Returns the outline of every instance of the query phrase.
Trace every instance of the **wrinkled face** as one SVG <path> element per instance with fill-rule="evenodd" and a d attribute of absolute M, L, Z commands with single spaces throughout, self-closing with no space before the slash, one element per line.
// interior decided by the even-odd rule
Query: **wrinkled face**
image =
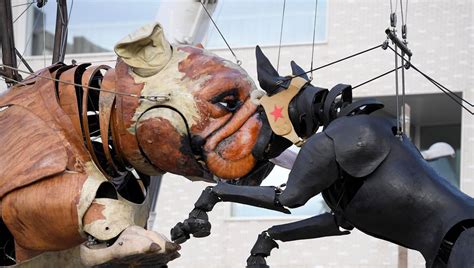
<path fill-rule="evenodd" d="M 154 165 L 162 170 L 190 177 L 210 178 L 211 173 L 223 179 L 236 179 L 246 175 L 255 167 L 256 160 L 252 153 L 262 126 L 260 115 L 256 112 L 257 108 L 250 100 L 250 92 L 256 89 L 253 82 L 242 68 L 202 49 L 194 47 L 180 47 L 174 49 L 173 57 L 166 67 L 156 75 L 147 78 L 135 77 L 135 82 L 144 83 L 142 95 L 170 95 L 170 100 L 161 104 L 143 102 L 137 110 L 135 117 L 137 124 L 136 132 L 137 139 L 143 152 Z"/>

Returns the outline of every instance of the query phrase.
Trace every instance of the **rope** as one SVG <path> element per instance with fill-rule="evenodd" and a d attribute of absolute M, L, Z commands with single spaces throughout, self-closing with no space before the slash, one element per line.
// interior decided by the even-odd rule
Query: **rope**
<path fill-rule="evenodd" d="M 42 12 L 42 16 L 43 30 L 43 60 L 44 66 L 42 67 L 46 67 L 46 44 L 46 27 L 45 12 Z"/>
<path fill-rule="evenodd" d="M 284 23 L 284 18 L 286 6 L 286 0 L 283 0 L 282 18 L 281 22 L 280 33 L 279 46 L 278 50 L 277 67 L 277 73 L 279 69 L 280 56 L 282 40 L 282 36 Z"/>
<path fill-rule="evenodd" d="M 315 68 L 305 72 L 294 75 L 288 76 L 281 80 L 280 80 L 279 84 L 297 77 L 304 75 L 313 71 L 316 71 L 332 65 L 340 62 L 354 57 L 368 52 L 378 48 L 381 47 L 382 47 L 382 45 L 378 45 L 370 48 L 351 55 L 335 61 L 329 63 Z"/>
<path fill-rule="evenodd" d="M 352 86 L 352 90 L 353 90 L 364 85 L 369 83 L 373 81 L 389 74 L 401 68 L 403 68 L 403 66 L 400 66 L 396 68 L 386 72 L 380 75 L 368 80 L 353 87 Z"/>
<path fill-rule="evenodd" d="M 316 31 L 317 21 L 317 20 L 318 0 L 315 0 L 315 4 L 314 21 L 313 30 L 312 45 L 311 62 L 310 69 L 313 69 L 314 56 L 315 40 Z M 313 79 L 313 71 L 311 71 L 310 80 L 311 82 Z"/>
<path fill-rule="evenodd" d="M 204 4 L 202 0 L 199 1 L 206 13 L 216 29 L 227 46 L 229 50 L 233 56 L 239 66 L 242 64 L 241 60 L 239 60 L 234 52 L 228 43 L 224 36 L 215 22 L 207 9 Z"/>
<path fill-rule="evenodd" d="M 24 5 L 33 4 L 37 2 L 35 1 L 31 2 L 29 2 L 21 4 L 19 4 L 11 6 L 13 9 L 13 7 L 26 6 Z"/>
<path fill-rule="evenodd" d="M 405 88 L 405 68 L 402 68 L 401 73 L 402 81 L 402 133 L 406 133 L 406 110 L 405 108 L 406 104 L 405 95 L 406 97 Z M 405 65 L 405 61 L 403 57 L 401 60 L 401 66 L 403 67 Z"/>
<path fill-rule="evenodd" d="M 443 85 L 432 78 L 420 70 L 414 65 L 413 65 L 410 61 L 409 66 L 419 73 L 444 93 L 459 105 L 472 115 L 474 115 L 474 112 L 473 112 L 463 104 L 463 102 L 472 107 L 474 107 L 472 103 L 457 95 L 452 91 L 447 88 Z M 396 53 L 398 56 L 403 58 L 407 61 L 404 57 L 397 52 Z M 388 46 L 391 50 L 395 52 L 395 51 L 392 47 Z"/>
<path fill-rule="evenodd" d="M 52 81 L 59 82 L 65 84 L 73 85 L 79 87 L 86 88 L 97 91 L 101 91 L 118 95 L 123 96 L 128 96 L 146 100 L 158 102 L 162 101 L 166 101 L 170 99 L 170 95 L 141 95 L 125 93 L 112 91 L 90 86 L 86 86 L 79 84 L 58 79 L 50 77 L 43 76 L 33 73 L 25 71 L 9 66 L 0 63 L 0 66 L 10 69 L 15 70 L 19 72 L 31 75 L 35 77 L 46 79 Z M 12 81 L 18 83 L 22 85 L 28 85 L 23 82 L 10 78 L 4 78 L 5 82 L 7 80 Z"/>
<path fill-rule="evenodd" d="M 24 53 L 25 54 L 29 44 L 33 36 L 33 34 L 31 34 L 28 38 L 28 39 L 25 46 L 23 53 L 22 52 L 21 56 L 24 57 Z M 32 29 L 33 32 L 36 28 L 40 18 L 40 16 L 37 16 L 37 17 L 34 22 Z M 20 61 L 19 65 L 16 67 L 20 67 L 22 63 L 22 61 Z"/>
<path fill-rule="evenodd" d="M 25 10 L 20 13 L 20 15 L 12 22 L 14 23 L 29 9 L 34 3 L 35 2 L 30 2 L 32 3 L 29 3 Z"/>
<path fill-rule="evenodd" d="M 402 134 L 400 130 L 400 117 L 399 108 L 400 110 L 399 103 L 399 91 L 398 84 L 399 86 L 398 71 L 398 56 L 395 54 L 394 53 L 395 59 L 395 70 L 396 68 L 395 75 L 395 81 L 396 99 L 396 110 L 397 132 L 397 136 L 402 137 Z M 397 51 L 398 46 L 395 46 L 395 51 Z"/>

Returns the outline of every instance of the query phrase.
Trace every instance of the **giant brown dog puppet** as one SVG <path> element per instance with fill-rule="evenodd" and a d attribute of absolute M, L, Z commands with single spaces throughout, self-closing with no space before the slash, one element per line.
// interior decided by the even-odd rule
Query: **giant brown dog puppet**
<path fill-rule="evenodd" d="M 150 183 L 150 177 L 168 172 L 183 175 L 192 180 L 212 181 L 216 178 L 258 184 L 253 178 L 263 178 L 272 166 L 267 160 L 258 161 L 252 154 L 262 127 L 262 121 L 255 104 L 250 101 L 250 94 L 256 87 L 243 69 L 198 47 L 172 47 L 165 39 L 160 25 L 155 24 L 144 27 L 120 42 L 115 49 L 119 57 L 115 69 L 102 66 L 56 64 L 37 72 L 11 88 L 0 99 L 0 235 L 0 244 L 3 254 L 0 265 L 20 263 L 38 255 L 36 268 L 45 252 L 66 250 L 81 245 L 80 249 L 82 264 L 90 266 L 111 262 L 127 264 L 163 264 L 178 256 L 178 246 L 157 233 L 144 229 L 149 210 L 150 199 L 146 192 Z M 48 257 L 49 265 L 59 260 Z"/>

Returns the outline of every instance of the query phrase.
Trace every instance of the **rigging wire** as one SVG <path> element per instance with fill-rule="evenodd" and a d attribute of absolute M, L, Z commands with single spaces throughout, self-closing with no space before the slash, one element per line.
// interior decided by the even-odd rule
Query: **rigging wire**
<path fill-rule="evenodd" d="M 35 1 L 31 2 L 27 2 L 22 4 L 19 4 L 11 6 L 12 8 L 15 7 L 24 6 L 29 4 L 33 4 L 37 2 Z"/>
<path fill-rule="evenodd" d="M 472 103 L 467 100 L 456 94 L 440 83 L 417 68 L 417 67 L 410 62 L 407 62 L 407 65 L 411 68 L 412 68 L 424 77 L 433 84 L 444 93 L 459 105 L 472 115 L 474 115 L 474 112 L 472 111 L 463 104 L 463 102 L 472 107 L 474 107 Z M 397 52 L 396 54 L 400 57 L 404 57 L 402 55 Z M 395 51 L 392 47 L 388 46 L 391 50 L 395 52 Z"/>
<path fill-rule="evenodd" d="M 0 67 L 2 67 L 10 69 L 36 77 L 65 84 L 73 85 L 79 87 L 86 88 L 97 91 L 101 91 L 114 94 L 116 95 L 133 97 L 141 99 L 144 99 L 157 102 L 169 100 L 171 96 L 167 95 L 140 95 L 127 93 L 117 92 L 116 91 L 103 89 L 91 86 L 87 86 L 80 84 L 75 83 L 54 78 L 40 75 L 35 73 L 33 73 L 9 66 L 0 63 Z M 12 81 L 18 83 L 22 85 L 29 85 L 25 83 L 11 78 L 3 77 L 4 80 Z"/>
<path fill-rule="evenodd" d="M 25 47 L 22 54 L 21 53 L 21 57 L 24 57 L 25 54 L 29 44 L 34 34 L 33 33 L 36 28 L 40 18 L 41 18 L 41 16 L 37 16 L 33 24 L 32 30 L 32 34 L 28 37 Z M 23 62 L 21 60 L 19 64 L 17 67 L 19 68 Z"/>
<path fill-rule="evenodd" d="M 279 45 L 278 49 L 277 66 L 277 73 L 279 70 L 280 56 L 281 52 L 281 48 L 283 32 L 284 21 L 286 6 L 286 0 L 283 0 L 282 16 L 281 23 L 280 32 Z"/>
<path fill-rule="evenodd" d="M 352 90 L 353 90 L 364 85 L 369 83 L 373 81 L 389 74 L 401 68 L 403 68 L 403 66 L 400 66 L 396 68 L 386 72 L 373 78 L 368 80 L 353 87 L 352 86 Z"/>
<path fill-rule="evenodd" d="M 242 63 L 241 60 L 239 60 L 234 52 L 230 46 L 222 33 L 212 17 L 207 9 L 204 4 L 202 0 L 199 1 L 206 13 L 216 29 L 227 46 L 229 50 L 233 56 L 236 61 L 237 65 L 239 65 L 239 67 Z"/>
<path fill-rule="evenodd" d="M 311 62 L 310 69 L 313 69 L 314 57 L 315 40 L 317 21 L 317 16 L 318 4 L 318 0 L 315 0 L 315 4 L 314 19 L 313 30 L 312 45 Z M 311 82 L 313 79 L 313 72 L 312 70 L 309 79 Z"/>
<path fill-rule="evenodd" d="M 402 81 L 402 129 L 402 133 L 406 133 L 406 102 L 405 73 L 405 69 L 404 67 L 401 71 Z M 400 0 L 401 13 L 402 23 L 402 34 L 403 42 L 406 46 L 408 45 L 407 38 L 407 31 L 406 33 L 407 28 L 406 21 L 407 21 L 406 16 L 408 9 L 408 0 L 406 0 L 406 10 L 405 15 L 404 17 L 403 8 L 403 0 Z M 405 64 L 405 60 L 403 57 L 401 60 L 401 65 L 404 66 Z M 404 55 L 404 53 L 402 50 L 402 55 Z"/>
<path fill-rule="evenodd" d="M 399 103 L 399 90 L 398 67 L 398 57 L 395 53 L 395 70 L 396 68 L 395 75 L 395 81 L 396 101 L 396 110 L 397 126 L 396 124 L 397 130 L 397 136 L 401 138 L 403 133 L 401 132 L 400 127 L 400 115 L 399 108 L 400 110 Z M 395 51 L 396 53 L 398 48 L 395 44 Z"/>
<path fill-rule="evenodd" d="M 361 51 L 343 58 L 326 64 L 312 69 L 295 75 L 291 75 L 286 77 L 281 80 L 280 80 L 279 84 L 297 77 L 310 73 L 310 72 L 319 70 L 332 65 L 343 61 L 354 57 L 368 52 L 374 50 L 383 46 L 383 44 L 379 45 L 377 45 L 368 49 Z"/>
<path fill-rule="evenodd" d="M 44 66 L 42 67 L 46 67 L 46 35 L 46 27 L 45 12 L 42 12 L 42 16 L 43 30 L 43 58 Z"/>
<path fill-rule="evenodd" d="M 29 3 L 25 10 L 23 10 L 20 14 L 13 22 L 14 23 L 30 8 L 34 3 L 35 2 L 30 2 L 32 3 Z"/>
<path fill-rule="evenodd" d="M 396 13 L 397 11 L 397 9 L 398 5 L 397 0 L 395 0 L 395 11 L 393 11 L 392 4 L 392 0 L 388 0 L 390 1 L 390 7 L 391 13 Z"/>

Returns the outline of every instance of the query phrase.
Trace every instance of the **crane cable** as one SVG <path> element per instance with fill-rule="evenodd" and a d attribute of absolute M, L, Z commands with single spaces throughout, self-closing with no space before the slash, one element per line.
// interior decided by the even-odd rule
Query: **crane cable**
<path fill-rule="evenodd" d="M 236 55 L 232 49 L 222 33 L 214 20 L 209 12 L 205 6 L 204 1 L 206 0 L 201 0 L 199 1 L 204 10 L 211 21 L 221 37 L 225 43 L 231 53 L 236 61 L 236 64 L 240 66 L 242 63 L 242 61 L 238 59 Z"/>
<path fill-rule="evenodd" d="M 406 101 L 405 96 L 406 98 L 405 85 L 405 68 L 402 68 L 401 72 L 402 78 L 402 133 L 406 133 Z M 405 15 L 403 12 L 403 0 L 400 0 L 400 7 L 402 23 L 402 35 L 403 43 L 404 43 L 406 47 L 408 43 L 407 40 L 407 26 L 406 22 L 407 22 L 408 0 L 406 0 L 405 11 Z M 404 67 L 405 63 L 404 57 L 403 58 L 402 56 L 401 61 L 402 67 L 403 65 Z M 405 55 L 403 51 L 402 52 L 403 57 L 404 55 Z"/>
<path fill-rule="evenodd" d="M 281 48 L 283 32 L 284 21 L 286 6 L 286 0 L 283 0 L 282 17 L 281 21 L 280 34 L 278 50 L 277 67 L 277 72 L 279 71 L 279 67 L 280 59 Z"/>
<path fill-rule="evenodd" d="M 312 46 L 311 61 L 310 70 L 311 70 L 313 69 L 314 57 L 315 39 L 317 22 L 317 16 L 318 4 L 318 0 L 315 0 L 315 4 L 314 19 L 313 29 Z M 309 81 L 312 81 L 313 79 L 313 71 L 311 71 L 310 77 L 309 76 Z"/>

